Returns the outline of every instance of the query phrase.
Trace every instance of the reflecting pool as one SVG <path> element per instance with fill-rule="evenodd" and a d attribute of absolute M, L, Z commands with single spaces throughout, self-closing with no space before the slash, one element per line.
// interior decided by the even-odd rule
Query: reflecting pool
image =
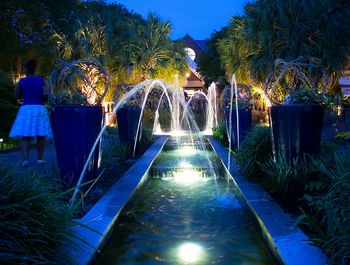
<path fill-rule="evenodd" d="M 203 150 L 184 146 L 179 149 L 173 148 L 174 142 L 168 141 L 167 145 L 158 156 L 151 169 L 147 180 L 141 188 L 137 191 L 119 217 L 114 233 L 96 264 L 123 264 L 127 265 L 136 264 L 194 264 L 261 265 L 275 265 L 274 261 L 262 240 L 256 221 L 243 201 L 237 194 L 235 185 L 226 176 L 224 170 L 215 153 L 211 150 Z"/>

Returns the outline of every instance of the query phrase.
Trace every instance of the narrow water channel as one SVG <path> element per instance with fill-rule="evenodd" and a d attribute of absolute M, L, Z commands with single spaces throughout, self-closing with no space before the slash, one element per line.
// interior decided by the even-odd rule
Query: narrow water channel
<path fill-rule="evenodd" d="M 271 265 L 275 264 L 261 238 L 256 222 L 245 205 L 236 193 L 234 184 L 229 181 L 217 156 L 212 150 L 201 151 L 188 145 L 180 146 L 179 150 L 172 148 L 175 142 L 169 141 L 151 168 L 149 177 L 140 190 L 136 192 L 118 219 L 114 233 L 96 264 L 101 265 L 130 264 L 172 264 L 176 265 L 188 264 Z"/>

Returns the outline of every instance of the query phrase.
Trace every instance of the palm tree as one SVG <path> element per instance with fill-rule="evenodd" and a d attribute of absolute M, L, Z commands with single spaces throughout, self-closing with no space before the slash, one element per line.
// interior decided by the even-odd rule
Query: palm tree
<path fill-rule="evenodd" d="M 215 31 L 207 41 L 207 45 L 208 49 L 206 53 L 202 53 L 200 56 L 197 70 L 204 78 L 206 86 L 209 87 L 212 82 L 218 81 L 223 84 L 226 84 L 225 69 L 222 64 L 220 58 L 217 45 L 219 40 L 227 36 L 228 27 L 224 27 L 219 31 Z"/>
<path fill-rule="evenodd" d="M 226 32 L 226 36 L 218 40 L 218 51 L 220 55 L 221 61 L 222 66 L 225 68 L 227 79 L 230 80 L 233 73 L 236 73 L 237 77 L 242 81 L 248 82 L 252 82 L 250 75 L 250 69 L 249 60 L 254 53 L 257 49 L 254 47 L 254 43 L 246 40 L 245 35 L 246 25 L 246 21 L 245 17 L 236 16 L 231 19 L 230 25 Z"/>
<path fill-rule="evenodd" d="M 161 22 L 155 15 L 151 14 L 147 19 L 143 25 L 142 24 L 134 25 L 135 29 L 135 37 L 129 45 L 133 51 L 133 55 L 131 61 L 134 68 L 139 68 L 141 73 L 141 79 L 143 80 L 151 78 L 154 71 L 160 64 L 171 61 L 174 54 L 176 57 L 176 51 L 175 44 L 170 40 L 169 35 L 171 30 L 171 26 L 169 22 Z"/>
<path fill-rule="evenodd" d="M 258 0 L 245 6 L 245 15 L 239 19 L 233 19 L 230 26 L 230 34 L 220 42 L 221 56 L 227 71 L 235 72 L 238 68 L 242 72 L 247 72 L 252 79 L 257 82 L 264 82 L 274 67 L 275 59 L 293 60 L 301 56 L 318 58 L 330 76 L 343 70 L 346 62 L 346 56 L 350 51 L 350 30 L 350 19 L 350 5 L 348 1 L 341 0 Z"/>

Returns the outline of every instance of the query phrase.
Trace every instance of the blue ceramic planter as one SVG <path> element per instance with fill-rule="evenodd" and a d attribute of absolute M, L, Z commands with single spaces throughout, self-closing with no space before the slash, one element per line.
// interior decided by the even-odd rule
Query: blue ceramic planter
<path fill-rule="evenodd" d="M 141 108 L 137 107 L 121 107 L 117 112 L 117 119 L 119 136 L 120 142 L 124 144 L 133 145 L 137 136 L 136 137 L 138 123 L 141 113 Z M 139 134 L 141 132 L 141 128 L 140 127 L 140 131 Z"/>
<path fill-rule="evenodd" d="M 293 104 L 289 105 L 273 106 L 270 109 L 270 122 L 272 130 L 273 153 L 276 160 L 282 158 L 290 162 L 298 156 L 311 155 L 318 155 L 320 148 L 320 144 L 323 121 L 324 109 L 321 105 L 301 104 Z"/>
<path fill-rule="evenodd" d="M 57 106 L 52 109 L 52 125 L 55 143 L 58 164 L 60 168 L 63 181 L 69 186 L 74 186 L 77 182 L 92 147 L 102 127 L 103 121 L 103 112 L 101 106 Z M 90 163 L 89 169 L 86 176 L 85 181 L 91 178 L 96 172 L 98 164 L 99 151 L 99 147 L 97 147 L 93 158 Z"/>
<path fill-rule="evenodd" d="M 251 129 L 252 125 L 252 110 L 240 109 L 238 110 L 239 120 L 239 140 L 241 145 L 243 142 L 249 130 Z M 233 109 L 232 114 L 232 120 L 231 118 L 232 123 L 231 138 L 232 148 L 236 149 L 238 145 L 237 138 L 237 122 L 236 111 L 237 110 Z M 229 110 L 228 108 L 225 112 L 226 128 L 229 128 Z"/>

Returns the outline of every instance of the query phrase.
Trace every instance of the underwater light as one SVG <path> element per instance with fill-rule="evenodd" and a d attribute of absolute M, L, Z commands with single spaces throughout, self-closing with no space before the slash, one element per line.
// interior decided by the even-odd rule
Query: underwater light
<path fill-rule="evenodd" d="M 174 172 L 174 178 L 177 183 L 185 185 L 190 185 L 198 182 L 202 180 L 203 179 L 201 176 L 200 172 L 188 169 L 187 171 L 186 169 L 180 171 Z"/>
<path fill-rule="evenodd" d="M 179 165 L 180 167 L 180 168 L 184 169 L 189 168 L 193 168 L 193 165 L 185 161 L 181 161 Z"/>
<path fill-rule="evenodd" d="M 180 260 L 185 263 L 194 263 L 198 262 L 202 259 L 203 259 L 204 254 L 204 250 L 203 249 L 200 245 L 193 243 L 184 243 L 178 248 L 177 255 Z"/>
<path fill-rule="evenodd" d="M 179 149 L 179 154 L 184 155 L 192 155 L 196 153 L 196 149 L 191 146 L 184 146 Z"/>

